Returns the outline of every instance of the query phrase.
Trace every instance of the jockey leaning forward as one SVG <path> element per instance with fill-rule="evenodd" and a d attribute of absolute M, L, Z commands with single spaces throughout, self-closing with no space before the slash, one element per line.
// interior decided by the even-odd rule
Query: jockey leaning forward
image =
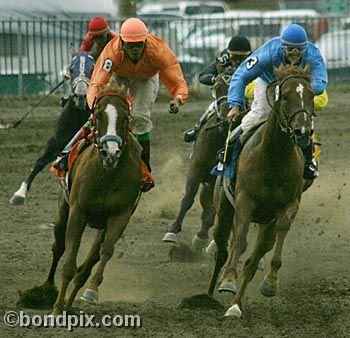
<path fill-rule="evenodd" d="M 240 126 L 235 129 L 233 138 L 235 139 L 243 132 L 256 124 L 261 120 L 267 117 L 271 109 L 268 103 L 266 95 L 266 89 L 269 83 L 275 80 L 273 72 L 273 68 L 282 65 L 291 64 L 301 66 L 310 65 L 312 82 L 311 86 L 316 96 L 323 93 L 327 87 L 328 81 L 327 73 L 323 57 L 321 55 L 319 50 L 315 45 L 308 41 L 306 32 L 302 26 L 293 23 L 288 25 L 283 31 L 281 36 L 272 39 L 268 41 L 250 55 L 238 68 L 232 76 L 228 94 L 228 102 L 230 110 L 227 116 L 229 120 L 234 119 L 244 102 L 244 93 L 246 85 L 255 79 L 254 98 L 250 112 L 243 118 Z M 313 161 L 313 143 L 311 142 L 310 147 L 303 152 L 305 159 L 304 178 L 309 179 L 317 178 L 319 174 L 315 161 Z"/>
<path fill-rule="evenodd" d="M 215 60 L 205 67 L 199 75 L 199 83 L 209 86 L 213 86 L 216 80 L 217 76 L 223 72 L 229 67 L 231 67 L 235 70 L 239 66 L 242 61 L 248 57 L 251 53 L 251 46 L 249 41 L 246 37 L 240 36 L 235 36 L 230 39 L 227 48 L 221 51 L 220 55 Z M 215 109 L 215 100 L 209 106 L 202 116 L 200 118 L 194 127 L 188 130 L 184 134 L 184 138 L 185 142 L 193 142 L 195 141 L 202 126 L 203 126 L 211 112 Z"/>
<path fill-rule="evenodd" d="M 87 97 L 89 106 L 92 107 L 100 92 L 113 75 L 127 81 L 133 101 L 131 113 L 132 119 L 131 131 L 135 134 L 137 139 L 142 147 L 141 157 L 144 163 L 143 168 L 143 184 L 141 189 L 144 193 L 154 187 L 154 179 L 151 174 L 150 157 L 150 133 L 153 127 L 151 119 L 151 110 L 156 99 L 158 91 L 159 79 L 164 83 L 173 98 L 170 102 L 168 112 L 174 114 L 178 113 L 180 106 L 186 103 L 188 96 L 188 88 L 182 73 L 180 65 L 175 55 L 168 45 L 161 39 L 154 35 L 149 33 L 144 22 L 137 18 L 129 18 L 120 26 L 120 34 L 105 47 L 97 61 L 91 79 Z M 62 153 L 69 152 L 73 144 L 85 134 L 87 126 L 83 126 L 80 134 L 73 139 Z M 60 158 L 53 166 L 60 167 Z"/>

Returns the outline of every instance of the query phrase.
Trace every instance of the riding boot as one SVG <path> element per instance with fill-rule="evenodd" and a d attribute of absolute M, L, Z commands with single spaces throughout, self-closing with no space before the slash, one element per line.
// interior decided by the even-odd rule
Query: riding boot
<path fill-rule="evenodd" d="M 142 172 L 142 183 L 141 190 L 142 192 L 146 192 L 153 188 L 155 185 L 154 181 L 155 181 L 153 176 L 151 173 L 152 170 L 150 164 L 150 140 L 146 140 L 142 141 L 139 141 L 139 142 L 143 149 L 141 154 L 141 158 L 143 162 L 141 166 Z"/>
<path fill-rule="evenodd" d="M 313 156 L 314 146 L 313 141 L 311 141 L 309 146 L 307 148 L 303 149 L 303 153 L 305 161 L 304 172 L 304 176 L 303 174 L 304 179 L 314 179 L 318 177 L 319 173 L 315 160 L 314 161 Z"/>
<path fill-rule="evenodd" d="M 210 104 L 206 111 L 202 115 L 193 128 L 189 129 L 188 130 L 184 132 L 184 141 L 190 143 L 190 142 L 194 142 L 197 138 L 199 132 L 202 127 L 206 122 L 207 121 L 210 114 L 214 109 L 214 102 Z"/>

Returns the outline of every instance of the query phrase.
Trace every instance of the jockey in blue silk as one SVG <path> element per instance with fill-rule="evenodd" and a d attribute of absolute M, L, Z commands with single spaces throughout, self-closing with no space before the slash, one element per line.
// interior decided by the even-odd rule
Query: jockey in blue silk
<path fill-rule="evenodd" d="M 273 68 L 282 65 L 291 64 L 301 66 L 310 65 L 312 82 L 311 86 L 314 91 L 315 95 L 320 95 L 325 91 L 328 83 L 328 78 L 324 60 L 319 50 L 315 45 L 308 41 L 306 32 L 302 26 L 293 23 L 288 25 L 282 33 L 281 37 L 277 37 L 268 41 L 252 53 L 237 69 L 232 76 L 228 93 L 228 102 L 230 109 L 227 117 L 231 121 L 238 113 L 245 100 L 245 89 L 248 84 L 256 78 L 254 92 L 254 100 L 251 107 L 251 111 L 242 119 L 242 123 L 234 132 L 236 140 L 238 135 L 254 126 L 261 120 L 266 119 L 271 109 L 268 103 L 266 95 L 266 89 L 269 83 L 275 80 L 273 72 Z M 313 179 L 319 176 L 319 172 L 313 159 L 313 143 L 308 150 L 304 152 L 305 162 L 304 178 Z"/>

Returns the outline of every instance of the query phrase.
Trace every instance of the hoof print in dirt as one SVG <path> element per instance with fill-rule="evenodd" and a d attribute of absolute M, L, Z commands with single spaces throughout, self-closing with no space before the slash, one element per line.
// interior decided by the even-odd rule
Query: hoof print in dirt
<path fill-rule="evenodd" d="M 180 246 L 172 246 L 169 251 L 169 256 L 171 261 L 184 262 L 193 262 L 197 260 L 198 258 L 198 254 L 197 254 L 191 250 L 188 245 L 183 244 L 178 245 Z"/>
<path fill-rule="evenodd" d="M 198 294 L 200 295 L 190 296 L 192 297 L 183 298 L 178 306 L 178 308 L 195 309 L 199 309 L 218 310 L 223 311 L 224 307 L 221 303 L 206 294 Z"/>
<path fill-rule="evenodd" d="M 19 299 L 16 306 L 27 308 L 38 309 L 51 309 L 57 298 L 58 292 L 55 286 L 41 285 L 43 286 L 36 286 L 31 289 L 21 292 L 19 289 Z"/>

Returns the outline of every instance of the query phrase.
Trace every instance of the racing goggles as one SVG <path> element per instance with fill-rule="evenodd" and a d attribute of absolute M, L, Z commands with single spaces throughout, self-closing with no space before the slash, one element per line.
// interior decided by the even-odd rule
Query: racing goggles
<path fill-rule="evenodd" d="M 252 52 L 246 52 L 242 53 L 232 52 L 228 51 L 228 54 L 230 58 L 230 60 L 234 62 L 235 63 L 239 63 L 239 64 L 245 60 L 251 53 Z"/>
<path fill-rule="evenodd" d="M 145 43 L 145 41 L 133 42 L 129 42 L 123 41 L 123 46 L 127 49 L 140 49 L 144 47 Z"/>
<path fill-rule="evenodd" d="M 284 46 L 283 48 L 284 52 L 288 55 L 292 55 L 292 54 L 300 56 L 302 56 L 305 51 L 306 48 L 304 47 L 300 48 L 299 46 L 299 48 L 295 47 L 288 47 Z"/>

